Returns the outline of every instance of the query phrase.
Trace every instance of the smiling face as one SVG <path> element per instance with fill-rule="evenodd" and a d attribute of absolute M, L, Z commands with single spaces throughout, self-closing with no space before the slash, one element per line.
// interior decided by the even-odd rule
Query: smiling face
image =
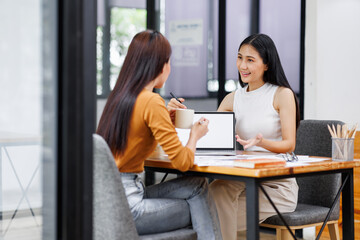
<path fill-rule="evenodd" d="M 263 64 L 263 60 L 256 49 L 250 45 L 246 44 L 240 47 L 238 54 L 237 63 L 237 67 L 239 72 L 241 76 L 241 80 L 245 83 L 249 84 L 249 90 L 255 89 L 263 85 L 264 83 L 263 77 L 264 73 L 267 69 L 267 65 Z"/>

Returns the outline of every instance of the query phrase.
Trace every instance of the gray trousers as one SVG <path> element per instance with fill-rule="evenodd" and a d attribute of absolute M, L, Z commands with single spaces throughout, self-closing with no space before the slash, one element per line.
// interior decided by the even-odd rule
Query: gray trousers
<path fill-rule="evenodd" d="M 137 230 L 140 235 L 147 234 L 165 232 L 181 228 L 192 225 L 193 229 L 197 232 L 198 239 L 210 240 L 211 239 L 222 239 L 220 227 L 215 204 L 208 194 L 208 184 L 206 178 L 194 177 L 183 177 L 174 179 L 158 184 L 147 187 L 146 188 L 138 174 L 120 173 L 122 178 L 123 183 L 130 208 L 134 218 Z"/>

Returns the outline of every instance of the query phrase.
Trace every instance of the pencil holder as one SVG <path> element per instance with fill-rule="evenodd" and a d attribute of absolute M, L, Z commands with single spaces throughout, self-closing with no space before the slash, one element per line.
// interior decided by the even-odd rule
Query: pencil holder
<path fill-rule="evenodd" d="M 354 156 L 354 139 L 352 138 L 332 138 L 332 158 L 333 160 L 344 161 L 352 161 Z"/>

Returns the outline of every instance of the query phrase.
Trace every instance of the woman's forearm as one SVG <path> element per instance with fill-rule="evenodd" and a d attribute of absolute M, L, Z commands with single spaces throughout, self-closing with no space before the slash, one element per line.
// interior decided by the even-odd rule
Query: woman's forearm
<path fill-rule="evenodd" d="M 282 153 L 291 152 L 295 150 L 295 144 L 293 141 L 287 140 L 276 141 L 270 140 L 264 138 L 256 145 L 263 148 L 269 151 L 277 153 Z"/>

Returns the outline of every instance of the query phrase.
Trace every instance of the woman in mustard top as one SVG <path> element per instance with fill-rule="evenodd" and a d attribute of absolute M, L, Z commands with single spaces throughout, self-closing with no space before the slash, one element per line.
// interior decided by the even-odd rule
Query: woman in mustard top
<path fill-rule="evenodd" d="M 153 92 L 153 88 L 161 88 L 166 81 L 170 73 L 170 62 L 171 48 L 167 39 L 160 32 L 148 30 L 139 33 L 134 37 L 130 45 L 116 84 L 108 99 L 98 126 L 97 133 L 106 140 L 113 154 L 122 179 L 129 205 L 134 218 L 137 230 L 140 235 L 165 232 L 192 225 L 197 234 L 199 239 L 222 239 L 215 203 L 209 198 L 207 179 L 196 177 L 182 177 L 151 186 L 145 187 L 139 174 L 144 171 L 144 161 L 155 149 L 159 143 L 175 167 L 184 172 L 193 166 L 195 149 L 197 141 L 208 132 L 208 120 L 203 118 L 192 126 L 188 143 L 184 147 L 179 139 L 164 101 L 159 94 Z"/>

